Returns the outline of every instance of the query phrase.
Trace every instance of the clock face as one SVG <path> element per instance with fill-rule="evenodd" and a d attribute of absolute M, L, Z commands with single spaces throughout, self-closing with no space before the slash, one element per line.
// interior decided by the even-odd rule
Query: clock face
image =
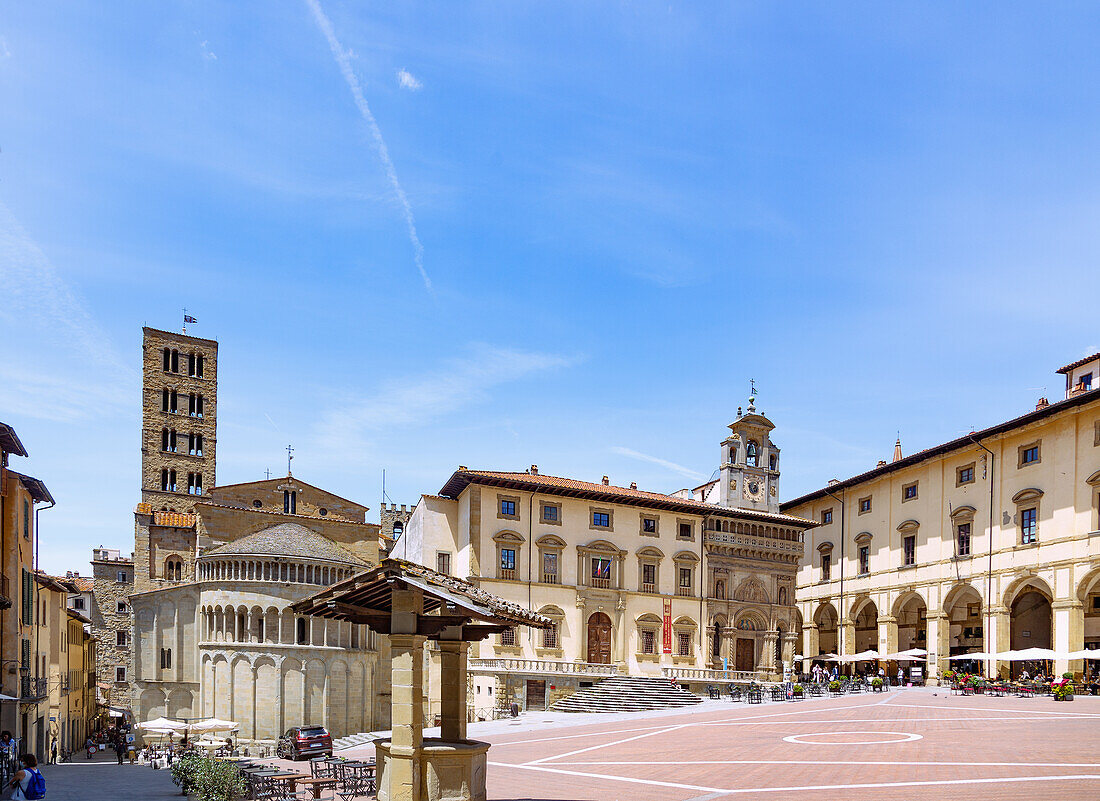
<path fill-rule="evenodd" d="M 755 477 L 746 478 L 743 491 L 743 495 L 746 499 L 753 500 L 761 500 L 765 494 L 765 489 L 762 481 Z"/>

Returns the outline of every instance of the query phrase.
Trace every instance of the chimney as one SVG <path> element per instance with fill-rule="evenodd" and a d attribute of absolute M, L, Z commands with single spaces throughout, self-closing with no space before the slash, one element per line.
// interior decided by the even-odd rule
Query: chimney
<path fill-rule="evenodd" d="M 631 482 L 630 485 L 630 489 L 633 490 L 637 490 L 637 486 L 636 482 Z"/>
<path fill-rule="evenodd" d="M 886 460 L 879 460 L 876 466 L 877 467 L 882 467 L 886 465 L 888 465 L 887 464 Z"/>
<path fill-rule="evenodd" d="M 839 484 L 840 482 L 837 478 L 833 478 L 828 481 L 828 486 L 833 486 Z"/>
<path fill-rule="evenodd" d="M 458 468 L 459 471 L 465 471 L 468 469 L 467 466 L 463 465 L 460 465 Z"/>
<path fill-rule="evenodd" d="M 1037 403 L 1035 409 L 1037 410 L 1041 410 L 1046 408 L 1050 406 L 1049 400 L 1045 397 L 1041 397 Z"/>
<path fill-rule="evenodd" d="M 530 474 L 535 476 L 539 475 L 538 468 L 537 464 L 531 464 L 529 471 Z"/>
<path fill-rule="evenodd" d="M 605 474 L 602 478 L 602 484 L 606 486 L 609 485 L 609 477 Z"/>

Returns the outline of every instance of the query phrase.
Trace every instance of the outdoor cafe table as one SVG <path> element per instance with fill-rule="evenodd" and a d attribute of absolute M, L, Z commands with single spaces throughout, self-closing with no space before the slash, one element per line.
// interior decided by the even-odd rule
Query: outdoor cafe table
<path fill-rule="evenodd" d="M 310 788 L 314 799 L 320 799 L 322 790 L 336 786 L 337 780 L 331 777 L 307 777 L 295 779 L 296 788 L 306 786 Z"/>

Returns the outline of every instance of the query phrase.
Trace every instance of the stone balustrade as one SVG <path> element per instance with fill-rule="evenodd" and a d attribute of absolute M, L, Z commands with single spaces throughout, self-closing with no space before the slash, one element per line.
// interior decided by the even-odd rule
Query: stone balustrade
<path fill-rule="evenodd" d="M 469 670 L 477 672 L 580 675 L 616 676 L 620 674 L 619 666 L 611 664 L 603 664 L 520 658 L 470 658 L 469 663 Z"/>
<path fill-rule="evenodd" d="M 720 670 L 688 667 L 666 667 L 661 668 L 663 673 L 667 678 L 679 681 L 702 681 L 718 683 L 723 682 L 744 682 L 757 681 L 760 677 L 756 671 L 749 671 Z"/>

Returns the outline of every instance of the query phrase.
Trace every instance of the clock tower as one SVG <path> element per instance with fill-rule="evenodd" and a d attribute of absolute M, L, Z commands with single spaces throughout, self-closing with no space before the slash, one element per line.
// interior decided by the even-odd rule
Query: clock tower
<path fill-rule="evenodd" d="M 751 397 L 745 414 L 739 407 L 737 418 L 729 427 L 731 433 L 721 444 L 719 505 L 779 513 L 778 481 L 779 477 L 779 450 L 769 438 L 775 425 L 755 409 L 755 397 Z"/>

